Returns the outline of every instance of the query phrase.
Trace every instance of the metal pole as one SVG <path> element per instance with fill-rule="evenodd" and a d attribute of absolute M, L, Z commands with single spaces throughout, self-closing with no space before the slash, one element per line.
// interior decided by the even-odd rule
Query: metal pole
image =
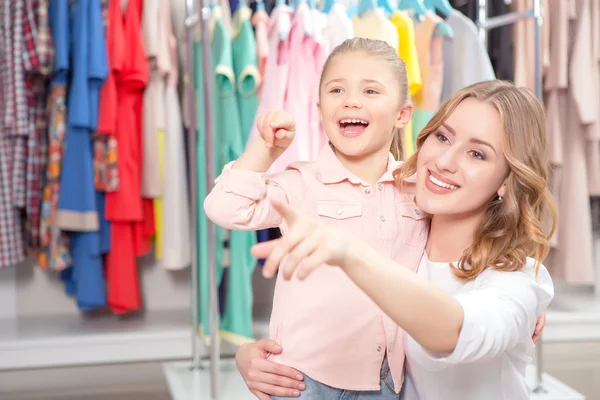
<path fill-rule="evenodd" d="M 192 271 L 192 311 L 193 315 L 192 340 L 192 348 L 193 352 L 192 369 L 196 370 L 200 369 L 200 347 L 199 342 L 202 335 L 199 331 L 198 304 L 199 299 L 198 280 L 199 276 L 196 241 L 198 236 L 198 208 L 196 170 L 196 111 L 195 86 L 193 81 L 194 41 L 193 29 L 198 22 L 200 23 L 202 52 L 202 83 L 198 86 L 202 88 L 204 100 L 205 143 L 204 150 L 206 155 L 207 165 L 205 169 L 207 187 L 205 191 L 209 192 L 212 188 L 215 177 L 214 133 L 212 96 L 211 45 L 211 39 L 209 27 L 210 9 L 208 0 L 201 0 L 200 19 L 196 13 L 194 0 L 186 0 L 186 26 L 187 58 L 184 81 L 187 86 L 187 103 L 190 107 L 190 115 L 192 122 L 188 152 L 190 170 L 191 206 L 193 222 Z M 218 297 L 216 279 L 216 227 L 211 221 L 207 219 L 207 235 L 208 253 L 210 332 L 211 341 L 210 346 L 210 399 L 218 400 L 218 376 L 219 370 L 220 348 L 218 333 Z"/>
<path fill-rule="evenodd" d="M 535 74 L 534 91 L 540 102 L 543 102 L 543 98 L 542 43 L 542 36 L 543 14 L 541 0 L 533 0 L 533 17 L 535 26 L 534 31 L 534 58 Z M 534 390 L 535 393 L 545 393 L 545 389 L 543 387 L 543 343 L 541 335 L 536 344 L 535 351 L 536 386 Z"/>
<path fill-rule="evenodd" d="M 485 26 L 487 23 L 488 16 L 487 7 L 487 0 L 478 0 L 478 4 L 477 23 L 478 27 L 479 39 L 483 44 L 487 50 L 487 30 Z"/>
<path fill-rule="evenodd" d="M 199 321 L 198 312 L 198 270 L 197 247 L 197 235 L 198 223 L 196 206 L 197 202 L 196 153 L 197 132 L 196 111 L 195 84 L 193 77 L 193 58 L 194 44 L 193 25 L 186 24 L 185 34 L 186 48 L 186 57 L 184 69 L 184 100 L 188 107 L 190 122 L 188 134 L 188 166 L 189 172 L 190 206 L 192 226 L 191 229 L 191 266 L 192 270 L 191 275 L 192 283 L 191 296 L 192 330 L 191 334 L 192 342 L 192 363 L 191 368 L 196 371 L 200 366 L 200 359 L 201 355 L 200 342 L 200 338 L 198 332 Z M 186 0 L 186 23 L 195 13 L 194 4 L 194 0 Z"/>

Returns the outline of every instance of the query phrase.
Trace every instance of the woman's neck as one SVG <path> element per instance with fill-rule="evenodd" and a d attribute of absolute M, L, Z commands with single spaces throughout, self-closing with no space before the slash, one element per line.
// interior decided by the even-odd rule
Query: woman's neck
<path fill-rule="evenodd" d="M 336 155 L 344 167 L 354 175 L 370 185 L 375 185 L 388 169 L 388 157 L 389 151 L 384 149 L 379 151 L 364 155 L 356 156 L 348 156 L 336 150 Z"/>
<path fill-rule="evenodd" d="M 426 250 L 429 260 L 436 262 L 454 262 L 459 260 L 462 256 L 465 250 L 469 248 L 473 242 L 475 232 L 483 216 L 482 214 L 464 216 L 442 215 L 433 216 L 431 223 Z"/>

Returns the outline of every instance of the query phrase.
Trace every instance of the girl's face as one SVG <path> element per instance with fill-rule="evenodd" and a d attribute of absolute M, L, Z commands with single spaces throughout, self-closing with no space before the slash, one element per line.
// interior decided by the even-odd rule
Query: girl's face
<path fill-rule="evenodd" d="M 417 166 L 417 191 L 416 198 L 418 206 L 431 215 L 443 215 L 459 217 L 482 215 L 493 198 L 504 195 L 505 188 L 504 184 L 509 172 L 509 166 L 503 152 L 503 125 L 498 111 L 491 105 L 473 98 L 467 98 L 460 103 L 437 132 L 430 134 L 423 144 L 418 155 Z"/>
<path fill-rule="evenodd" d="M 331 60 L 322 80 L 319 108 L 320 118 L 326 133 L 336 150 L 349 157 L 363 156 L 378 152 L 388 152 L 394 133 L 394 128 L 404 127 L 410 117 L 410 111 L 407 115 L 402 112 L 398 82 L 393 75 L 390 65 L 375 56 L 360 52 L 340 54 Z"/>

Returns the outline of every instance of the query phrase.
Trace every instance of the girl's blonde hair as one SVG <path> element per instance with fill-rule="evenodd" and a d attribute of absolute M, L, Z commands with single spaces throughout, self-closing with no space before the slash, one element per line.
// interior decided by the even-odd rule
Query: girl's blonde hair
<path fill-rule="evenodd" d="M 492 104 L 499 112 L 503 127 L 503 153 L 509 165 L 509 172 L 506 182 L 506 192 L 500 201 L 496 195 L 490 200 L 482 220 L 476 231 L 474 242 L 463 254 L 457 266 L 451 265 L 453 273 L 459 278 L 471 281 L 489 266 L 501 271 L 517 271 L 524 265 L 527 256 L 536 259 L 536 271 L 549 252 L 548 240 L 555 231 L 557 220 L 556 206 L 548 187 L 549 166 L 544 109 L 532 91 L 526 88 L 519 88 L 509 82 L 493 80 L 467 86 L 445 103 L 441 107 L 424 129 L 419 133 L 416 144 L 417 150 L 394 174 L 398 185 L 407 186 L 406 179 L 416 173 L 418 156 L 421 147 L 429 135 L 436 132 L 462 100 L 472 98 Z M 544 226 L 550 226 L 549 233 L 544 233 Z"/>
<path fill-rule="evenodd" d="M 408 105 L 410 100 L 409 96 L 407 72 L 405 63 L 402 59 L 398 57 L 397 51 L 385 41 L 355 37 L 351 39 L 346 40 L 336 47 L 328 57 L 323 68 L 320 79 L 319 87 L 320 89 L 323 82 L 323 78 L 332 60 L 339 55 L 351 53 L 364 53 L 370 56 L 377 57 L 383 61 L 387 62 L 393 70 L 393 74 L 397 81 L 400 95 L 401 107 Z M 401 160 L 403 155 L 402 144 L 403 129 L 395 129 L 394 136 L 391 146 L 390 151 L 396 160 Z"/>

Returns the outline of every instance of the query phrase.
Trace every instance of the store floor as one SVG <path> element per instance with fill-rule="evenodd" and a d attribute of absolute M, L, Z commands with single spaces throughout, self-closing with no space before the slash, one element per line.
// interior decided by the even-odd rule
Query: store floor
<path fill-rule="evenodd" d="M 148 363 L 146 364 L 130 364 L 76 368 L 43 370 L 0 373 L 0 399 L 5 400 L 170 400 L 171 398 L 161 363 Z M 578 343 L 544 344 L 545 371 L 584 395 L 587 400 L 600 400 L 600 342 L 586 343 Z M 254 398 L 240 385 L 233 385 L 235 393 L 228 392 L 227 398 L 222 397 L 222 400 L 250 400 Z M 200 399 L 209 399 L 201 395 Z"/>

